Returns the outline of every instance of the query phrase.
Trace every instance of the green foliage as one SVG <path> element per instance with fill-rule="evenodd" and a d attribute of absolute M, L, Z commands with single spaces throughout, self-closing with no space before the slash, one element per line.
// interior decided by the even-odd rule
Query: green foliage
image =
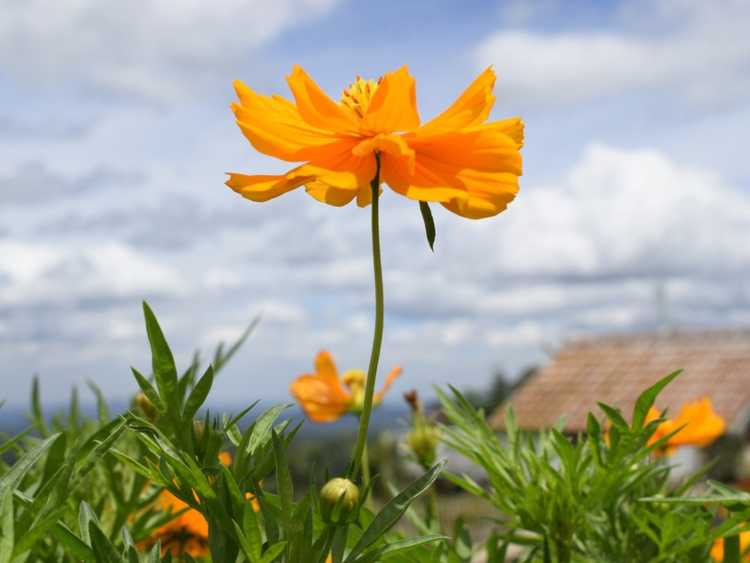
<path fill-rule="evenodd" d="M 144 314 L 152 358 L 150 376 L 131 368 L 137 384 L 143 394 L 130 411 L 112 418 L 104 397 L 95 385 L 89 384 L 97 403 L 97 418 L 91 421 L 80 413 L 77 393 L 73 392 L 68 413 L 53 417 L 51 424 L 42 410 L 41 389 L 36 379 L 32 387 L 31 428 L 0 444 L 0 451 L 15 457 L 12 465 L 0 464 L 0 563 L 22 561 L 152 562 L 173 560 L 169 550 L 162 554 L 157 531 L 186 512 L 198 511 L 208 524 L 208 546 L 212 561 L 267 563 L 278 562 L 323 563 L 331 553 L 335 563 L 362 563 L 387 560 L 398 561 L 414 549 L 442 539 L 437 534 L 406 538 L 393 530 L 406 508 L 434 482 L 443 466 L 438 464 L 375 513 L 366 507 L 370 488 L 360 495 L 350 517 L 333 522 L 323 519 L 317 484 L 313 483 L 303 495 L 296 495 L 289 469 L 288 448 L 299 428 L 279 419 L 287 405 L 271 407 L 241 429 L 240 424 L 257 403 L 230 417 L 213 415 L 204 408 L 216 375 L 249 336 L 255 323 L 228 349 L 218 346 L 211 365 L 202 371 L 197 354 L 186 371 L 179 372 L 162 329 L 150 307 L 144 303 Z M 189 507 L 177 513 L 160 511 L 157 500 L 166 491 Z M 231 450 L 232 462 L 225 466 L 218 455 Z M 179 560 L 192 561 L 187 554 Z"/>
<path fill-rule="evenodd" d="M 485 469 L 488 484 L 480 485 L 466 475 L 445 474 L 439 461 L 375 510 L 371 486 L 358 486 L 359 495 L 321 500 L 321 486 L 312 476 L 309 487 L 295 487 L 290 470 L 289 449 L 300 427 L 281 417 L 289 405 L 274 406 L 243 423 L 258 405 L 256 401 L 235 415 L 213 414 L 205 407 L 217 374 L 251 333 L 255 323 L 229 348 L 217 347 L 212 364 L 203 369 L 197 353 L 184 371 L 179 371 L 163 331 L 149 306 L 143 307 L 152 358 L 150 375 L 132 369 L 140 394 L 129 411 L 113 417 L 101 391 L 90 383 L 97 407 L 93 420 L 80 413 L 78 393 L 74 390 L 67 411 L 50 418 L 42 411 L 41 388 L 36 378 L 32 386 L 30 427 L 0 444 L 0 452 L 13 463 L 0 462 L 0 563 L 40 561 L 150 563 L 176 560 L 194 561 L 189 555 L 174 556 L 160 547 L 175 539 L 163 534 L 175 518 L 199 512 L 209 528 L 205 539 L 211 560 L 224 562 L 281 563 L 372 563 L 376 562 L 471 563 L 480 552 L 488 563 L 504 562 L 511 544 L 525 546 L 524 561 L 576 562 L 613 561 L 706 562 L 714 539 L 726 537 L 725 561 L 740 561 L 738 534 L 746 530 L 750 515 L 750 495 L 711 481 L 697 494 L 701 474 L 677 487 L 669 486 L 669 463 L 654 456 L 667 438 L 648 444 L 660 421 L 647 421 L 647 414 L 659 392 L 679 374 L 669 375 L 639 397 L 629 421 L 617 410 L 601 404 L 606 420 L 589 415 L 587 432 L 572 439 L 555 429 L 535 435 L 520 433 L 509 411 L 506 437 L 496 436 L 478 411 L 456 390 L 438 393 L 449 424 L 436 433 L 448 446 Z M 442 475 L 496 509 L 496 527 L 479 543 L 461 516 L 444 530 L 434 483 Z M 188 508 L 165 512 L 157 501 L 166 491 Z M 399 523 L 405 518 L 416 532 L 405 533 Z M 219 456 L 230 452 L 232 461 L 224 465 Z M 717 521 L 718 507 L 729 515 Z"/>
<path fill-rule="evenodd" d="M 750 515 L 747 511 L 735 512 L 718 530 L 713 527 L 718 505 L 729 507 L 736 498 L 712 496 L 710 501 L 691 499 L 692 486 L 700 475 L 676 488 L 669 487 L 670 466 L 653 455 L 668 437 L 651 444 L 649 440 L 662 420 L 646 422 L 646 416 L 659 392 L 680 373 L 675 372 L 641 394 L 635 405 L 630 425 L 619 411 L 604 404 L 600 405 L 606 416 L 606 433 L 597 417 L 589 414 L 587 432 L 571 439 L 555 429 L 537 434 L 523 434 L 517 427 L 512 410 L 508 410 L 505 437 L 496 436 L 481 414 L 454 388 L 450 394 L 438 391 L 444 411 L 450 423 L 441 429 L 444 441 L 451 448 L 483 468 L 489 485 L 481 486 L 466 475 L 448 475 L 452 481 L 473 495 L 485 500 L 497 509 L 498 540 L 528 546 L 524 561 L 594 562 L 601 561 L 710 562 L 708 553 L 715 539 L 734 532 Z"/>

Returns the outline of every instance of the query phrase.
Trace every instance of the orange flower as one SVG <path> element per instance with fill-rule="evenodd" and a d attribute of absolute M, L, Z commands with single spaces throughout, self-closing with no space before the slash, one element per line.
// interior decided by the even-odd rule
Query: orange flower
<path fill-rule="evenodd" d="M 169 552 L 173 555 L 180 555 L 187 554 L 193 557 L 203 557 L 209 555 L 208 542 L 208 523 L 201 512 L 192 508 L 167 490 L 163 490 L 158 497 L 157 502 L 162 511 L 180 514 L 153 532 L 150 538 L 139 545 L 146 550 L 161 540 L 162 556 Z M 226 466 L 231 465 L 233 460 L 231 453 L 223 450 L 218 456 L 219 462 Z M 260 507 L 256 498 L 252 493 L 247 492 L 244 497 L 250 501 L 255 512 L 259 511 Z M 198 501 L 198 496 L 194 494 Z"/>
<path fill-rule="evenodd" d="M 344 92 L 340 101 L 336 102 L 323 92 L 301 67 L 295 65 L 287 80 L 295 103 L 278 96 L 260 96 L 240 81 L 233 82 L 240 102 L 231 105 L 240 129 L 258 151 L 281 160 L 304 163 L 281 175 L 248 175 L 231 173 L 226 185 L 250 200 L 266 201 L 304 185 L 308 194 L 320 201 L 337 206 L 348 204 L 356 197 L 358 206 L 367 206 L 371 200 L 370 184 L 376 173 L 376 154 L 380 155 L 381 171 L 380 178 L 396 192 L 413 200 L 440 203 L 454 213 L 473 219 L 493 216 L 504 210 L 518 191 L 518 177 L 523 173 L 520 152 L 523 141 L 523 123 L 520 117 L 485 123 L 494 104 L 495 72 L 489 67 L 439 116 L 422 125 L 417 110 L 415 81 L 405 66 L 394 72 L 387 73 L 377 82 L 358 77 Z"/>
<path fill-rule="evenodd" d="M 699 400 L 687 403 L 682 408 L 676 418 L 666 421 L 659 425 L 649 440 L 649 445 L 681 428 L 678 432 L 667 441 L 664 453 L 670 454 L 676 447 L 688 445 L 704 447 L 710 444 L 723 434 L 726 426 L 724 419 L 713 410 L 710 399 L 706 397 Z M 647 423 L 660 417 L 660 413 L 652 406 L 646 418 Z"/>
<path fill-rule="evenodd" d="M 315 374 L 301 374 L 290 386 L 290 392 L 299 403 L 307 416 L 314 422 L 332 422 L 349 412 L 357 414 L 362 410 L 364 399 L 366 374 L 360 370 L 351 370 L 344 373 L 341 380 L 331 354 L 325 351 L 320 351 L 315 358 Z M 374 394 L 373 405 L 380 404 L 385 394 L 402 371 L 400 367 L 395 367 L 386 378 L 386 382 L 380 390 Z"/>
<path fill-rule="evenodd" d="M 203 557 L 209 554 L 208 543 L 208 524 L 204 516 L 168 491 L 164 490 L 159 496 L 157 502 L 163 511 L 175 513 L 186 510 L 175 518 L 157 529 L 147 541 L 143 543 L 143 547 L 147 549 L 161 540 L 162 556 L 169 552 L 174 556 L 188 554 L 194 557 Z"/>
<path fill-rule="evenodd" d="M 714 543 L 709 555 L 715 560 L 720 562 L 724 560 L 724 539 L 719 537 Z M 744 555 L 750 546 L 750 531 L 740 532 L 740 553 Z M 750 555 L 745 555 L 744 559 L 750 562 Z"/>

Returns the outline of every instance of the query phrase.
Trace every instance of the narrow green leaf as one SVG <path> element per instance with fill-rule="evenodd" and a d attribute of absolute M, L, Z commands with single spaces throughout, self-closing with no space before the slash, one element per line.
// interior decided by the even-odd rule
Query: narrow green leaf
<path fill-rule="evenodd" d="M 641 393 L 636 402 L 634 408 L 631 427 L 634 432 L 642 429 L 647 416 L 648 412 L 653 405 L 656 398 L 668 384 L 682 373 L 682 370 L 678 370 L 659 380 L 658 382 Z"/>
<path fill-rule="evenodd" d="M 345 561 L 349 563 L 355 561 L 360 554 L 379 539 L 396 524 L 412 502 L 429 488 L 439 475 L 445 465 L 445 461 L 440 461 L 422 476 L 414 481 L 395 497 L 389 501 L 375 517 L 352 549 Z"/>
<path fill-rule="evenodd" d="M 58 433 L 50 436 L 28 451 L 14 463 L 12 467 L 0 478 L 0 499 L 7 488 L 12 492 L 18 486 L 25 475 L 36 463 L 41 457 L 52 445 L 59 438 L 60 434 Z"/>
<path fill-rule="evenodd" d="M 47 458 L 45 462 L 42 479 L 39 486 L 42 486 L 48 482 L 55 472 L 57 472 L 61 467 L 65 459 L 67 444 L 67 440 L 65 434 L 60 434 L 58 439 L 54 441 L 47 454 Z"/>
<path fill-rule="evenodd" d="M 103 532 L 99 528 L 94 521 L 89 521 L 89 533 L 91 540 L 91 546 L 96 556 L 97 563 L 117 563 L 123 560 L 120 555 Z"/>
<path fill-rule="evenodd" d="M 250 454 L 254 454 L 258 447 L 264 444 L 270 439 L 272 426 L 281 413 L 292 405 L 290 404 L 284 404 L 275 406 L 268 410 L 258 417 L 253 426 L 249 439 L 246 451 Z"/>
<path fill-rule="evenodd" d="M 41 406 L 40 391 L 39 378 L 35 375 L 32 381 L 31 403 L 32 411 L 32 422 L 42 436 L 43 437 L 49 436 L 49 431 L 46 424 Z"/>
<path fill-rule="evenodd" d="M 281 504 L 281 520 L 287 534 L 291 535 L 290 530 L 293 502 L 293 485 L 291 476 L 289 469 L 286 447 L 281 441 L 275 431 L 272 431 L 272 436 L 274 453 L 276 468 L 276 483 Z"/>
<path fill-rule="evenodd" d="M 139 371 L 132 367 L 130 368 L 140 388 L 146 396 L 160 413 L 166 413 L 166 407 L 156 390 L 153 386 Z"/>
<path fill-rule="evenodd" d="M 427 240 L 431 250 L 434 252 L 434 244 L 436 236 L 436 230 L 434 220 L 428 203 L 424 201 L 419 201 L 419 206 L 422 218 L 424 223 Z"/>
<path fill-rule="evenodd" d="M 7 487 L 0 490 L 0 562 L 6 562 L 11 560 L 15 544 L 15 535 L 13 497 L 13 490 Z"/>
<path fill-rule="evenodd" d="M 740 539 L 738 535 L 735 535 L 724 538 L 724 554 L 723 563 L 740 563 L 741 554 L 740 547 Z"/>
<path fill-rule="evenodd" d="M 215 373 L 221 370 L 237 352 L 252 333 L 258 325 L 260 321 L 260 317 L 255 317 L 239 337 L 232 345 L 226 353 L 223 352 L 223 344 L 220 344 L 217 348 L 212 364 Z"/>
<path fill-rule="evenodd" d="M 381 561 L 383 557 L 396 554 L 410 550 L 421 545 L 438 541 L 444 541 L 451 538 L 441 535 L 428 535 L 408 538 L 391 543 L 375 550 L 369 552 L 356 559 L 354 563 L 375 563 Z"/>
<path fill-rule="evenodd" d="M 104 424 L 108 422 L 110 418 L 108 407 L 105 399 L 103 394 L 101 390 L 94 382 L 89 380 L 87 384 L 89 388 L 94 394 L 96 398 L 98 416 L 100 424 Z"/>
<path fill-rule="evenodd" d="M 598 405 L 604 412 L 612 424 L 614 426 L 623 430 L 627 431 L 629 427 L 626 421 L 619 410 L 612 407 L 603 403 L 599 402 Z"/>
<path fill-rule="evenodd" d="M 177 371 L 173 355 L 155 315 L 148 304 L 144 302 L 143 307 L 147 333 L 152 355 L 152 367 L 154 376 L 160 396 L 167 407 L 167 411 L 173 419 L 174 424 L 179 425 L 179 405 Z"/>
<path fill-rule="evenodd" d="M 185 404 L 182 418 L 186 421 L 192 421 L 199 408 L 203 405 L 208 395 L 213 383 L 214 375 L 213 369 L 210 365 L 204 374 L 192 390 Z"/>
<path fill-rule="evenodd" d="M 286 547 L 287 543 L 286 541 L 281 541 L 270 546 L 263 555 L 263 556 L 258 563 L 271 563 L 283 553 Z"/>

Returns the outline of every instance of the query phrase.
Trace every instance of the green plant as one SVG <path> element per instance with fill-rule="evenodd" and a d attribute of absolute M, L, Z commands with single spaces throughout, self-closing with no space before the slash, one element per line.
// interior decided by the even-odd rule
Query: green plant
<path fill-rule="evenodd" d="M 734 514 L 719 528 L 713 526 L 719 504 L 729 505 L 731 500 L 712 497 L 711 502 L 689 500 L 702 474 L 698 473 L 677 487 L 669 487 L 670 464 L 654 455 L 670 436 L 649 444 L 649 439 L 663 419 L 646 422 L 647 414 L 659 392 L 680 373 L 675 371 L 641 394 L 635 405 L 630 424 L 618 410 L 601 403 L 609 430 L 603 430 L 602 423 L 590 413 L 586 432 L 571 438 L 554 429 L 536 434 L 524 434 L 518 430 L 512 410 L 507 411 L 505 437 L 497 436 L 486 422 L 482 410 L 477 410 L 454 388 L 450 394 L 437 391 L 449 424 L 442 426 L 441 434 L 446 445 L 483 468 L 489 484 L 484 488 L 466 475 L 447 475 L 453 482 L 497 509 L 498 545 L 513 543 L 528 547 L 523 561 L 592 562 L 649 561 L 658 562 L 709 562 L 709 550 L 717 538 L 737 531 L 748 514 Z M 500 561 L 499 556 L 491 556 L 489 561 Z"/>

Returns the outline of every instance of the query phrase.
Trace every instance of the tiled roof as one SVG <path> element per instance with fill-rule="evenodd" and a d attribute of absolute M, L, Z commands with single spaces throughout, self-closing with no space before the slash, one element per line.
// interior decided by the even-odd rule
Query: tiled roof
<path fill-rule="evenodd" d="M 645 333 L 573 341 L 564 346 L 549 365 L 541 369 L 509 399 L 521 428 L 536 429 L 555 425 L 564 415 L 566 431 L 575 432 L 585 429 L 587 412 L 592 411 L 601 418 L 597 402 L 603 402 L 621 409 L 628 419 L 637 396 L 660 378 L 678 369 L 684 369 L 684 373 L 665 388 L 655 403 L 659 410 L 666 408 L 673 414 L 686 402 L 709 396 L 715 409 L 736 431 L 744 427 L 750 404 L 750 331 L 682 332 L 669 334 Z M 497 429 L 504 428 L 505 404 L 491 414 L 490 423 Z"/>

